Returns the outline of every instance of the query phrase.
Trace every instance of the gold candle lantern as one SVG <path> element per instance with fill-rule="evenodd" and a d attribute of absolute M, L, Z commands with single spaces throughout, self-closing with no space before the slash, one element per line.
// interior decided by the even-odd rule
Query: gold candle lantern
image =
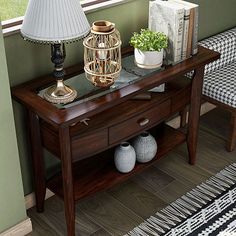
<path fill-rule="evenodd" d="M 120 35 L 114 24 L 110 22 L 106 21 L 97 21 L 93 23 L 90 34 L 85 38 L 83 42 L 84 46 L 84 68 L 87 79 L 92 82 L 95 86 L 100 87 L 110 87 L 119 76 L 121 69 L 121 44 Z"/>

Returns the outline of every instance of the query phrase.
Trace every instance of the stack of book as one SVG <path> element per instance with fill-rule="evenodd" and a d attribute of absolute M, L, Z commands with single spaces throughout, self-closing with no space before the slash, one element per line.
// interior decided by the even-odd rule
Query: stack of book
<path fill-rule="evenodd" d="M 167 63 L 176 63 L 188 58 L 192 55 L 196 54 L 198 49 L 197 45 L 198 39 L 198 18 L 199 10 L 198 5 L 186 1 L 180 0 L 170 0 L 166 1 L 160 0 L 150 1 L 149 8 L 149 29 L 165 33 L 168 37 L 168 46 L 165 57 Z"/>

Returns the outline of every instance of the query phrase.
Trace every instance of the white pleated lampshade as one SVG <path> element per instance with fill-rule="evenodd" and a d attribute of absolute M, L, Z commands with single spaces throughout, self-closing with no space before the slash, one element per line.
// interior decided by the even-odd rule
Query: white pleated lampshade
<path fill-rule="evenodd" d="M 80 0 L 29 0 L 29 2 L 21 30 L 21 32 L 24 38 L 35 42 L 54 43 L 58 43 L 74 41 L 83 38 L 87 35 L 90 30 L 90 26 L 80 4 Z"/>

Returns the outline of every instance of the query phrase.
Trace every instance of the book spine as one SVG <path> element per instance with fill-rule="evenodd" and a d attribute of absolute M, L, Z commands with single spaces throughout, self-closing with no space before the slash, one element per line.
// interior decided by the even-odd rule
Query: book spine
<path fill-rule="evenodd" d="M 182 47 L 183 33 L 184 15 L 184 9 L 176 11 L 175 25 L 176 33 L 175 32 L 176 38 L 174 39 L 173 56 L 173 62 L 177 62 L 181 60 Z"/>
<path fill-rule="evenodd" d="M 192 47 L 192 53 L 193 55 L 197 53 L 198 51 L 198 28 L 199 12 L 199 8 L 197 7 L 195 8 L 194 9 L 194 19 L 193 32 Z"/>
<path fill-rule="evenodd" d="M 193 33 L 194 17 L 194 8 L 191 8 L 190 10 L 189 25 L 189 31 L 188 35 L 187 48 L 186 56 L 188 59 L 191 55 L 192 53 L 192 49 Z"/>
<path fill-rule="evenodd" d="M 190 34 L 189 29 L 190 14 L 190 10 L 189 9 L 185 9 L 184 12 L 184 21 L 183 32 L 182 47 L 181 58 L 182 60 L 186 59 L 187 55 L 187 50 L 188 38 L 189 32 Z"/>

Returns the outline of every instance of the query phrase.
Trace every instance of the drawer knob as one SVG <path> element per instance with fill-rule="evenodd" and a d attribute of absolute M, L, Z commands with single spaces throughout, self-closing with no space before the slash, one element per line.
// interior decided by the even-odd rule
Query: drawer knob
<path fill-rule="evenodd" d="M 138 121 L 138 122 L 140 126 L 144 126 L 149 123 L 149 119 L 145 118 Z"/>

